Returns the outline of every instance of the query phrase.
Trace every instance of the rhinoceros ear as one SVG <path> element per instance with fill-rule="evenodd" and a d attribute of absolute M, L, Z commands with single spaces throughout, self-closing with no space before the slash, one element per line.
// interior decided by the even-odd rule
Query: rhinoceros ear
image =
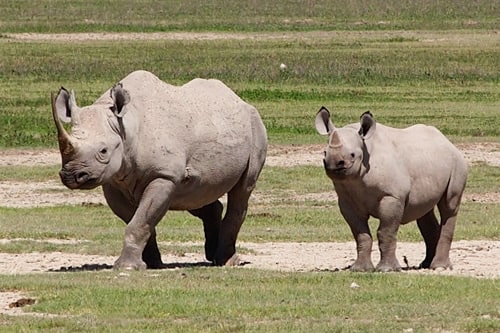
<path fill-rule="evenodd" d="M 113 104 L 112 108 L 111 108 L 116 117 L 120 118 L 124 116 L 127 110 L 123 108 L 130 102 L 130 96 L 127 90 L 124 89 L 122 83 L 118 83 L 111 89 L 110 94 L 112 99 L 114 104 Z"/>
<path fill-rule="evenodd" d="M 330 113 L 326 107 L 322 106 L 320 110 L 318 112 L 315 119 L 315 125 L 316 129 L 320 135 L 327 135 L 332 132 L 335 128 L 335 127 L 331 121 L 330 117 Z"/>
<path fill-rule="evenodd" d="M 371 112 L 370 111 L 366 111 L 361 115 L 360 120 L 360 126 L 361 124 L 359 131 L 360 137 L 361 135 L 363 139 L 367 139 L 372 136 L 375 131 L 376 127 L 376 122 Z"/>
<path fill-rule="evenodd" d="M 56 97 L 55 102 L 55 106 L 58 117 L 63 122 L 67 123 L 71 122 L 77 107 L 75 98 L 74 91 L 68 92 L 68 90 L 63 87 L 61 87 Z"/>

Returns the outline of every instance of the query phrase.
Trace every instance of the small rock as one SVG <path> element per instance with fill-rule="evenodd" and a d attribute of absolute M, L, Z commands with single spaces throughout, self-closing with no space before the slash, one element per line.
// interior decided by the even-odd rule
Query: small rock
<path fill-rule="evenodd" d="M 358 283 L 352 282 L 350 286 L 351 289 L 356 289 L 361 287 L 357 284 Z"/>

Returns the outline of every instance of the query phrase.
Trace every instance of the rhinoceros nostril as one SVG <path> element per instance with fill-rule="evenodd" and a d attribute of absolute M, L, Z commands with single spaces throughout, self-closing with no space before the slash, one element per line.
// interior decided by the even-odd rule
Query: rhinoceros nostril
<path fill-rule="evenodd" d="M 337 168 L 341 168 L 345 166 L 345 161 L 343 160 L 341 160 L 336 163 Z"/>

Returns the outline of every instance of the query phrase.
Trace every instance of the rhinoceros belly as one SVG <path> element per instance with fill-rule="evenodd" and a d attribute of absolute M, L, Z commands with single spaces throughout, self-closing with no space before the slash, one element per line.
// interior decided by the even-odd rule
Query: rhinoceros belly
<path fill-rule="evenodd" d="M 441 199 L 445 193 L 447 188 L 449 177 L 447 176 L 436 177 L 436 175 L 428 174 L 430 175 L 421 174 L 419 178 L 413 180 L 411 190 L 406 205 L 402 223 L 407 223 L 415 220 L 426 214 L 433 209 Z"/>
<path fill-rule="evenodd" d="M 203 163 L 196 163 L 188 164 L 185 171 L 184 179 L 177 185 L 177 189 L 173 195 L 170 209 L 175 210 L 188 210 L 200 208 L 215 201 L 231 190 L 238 182 L 247 168 L 248 162 L 248 154 L 231 154 L 231 156 L 223 152 L 219 153 L 216 159 L 204 160 Z"/>

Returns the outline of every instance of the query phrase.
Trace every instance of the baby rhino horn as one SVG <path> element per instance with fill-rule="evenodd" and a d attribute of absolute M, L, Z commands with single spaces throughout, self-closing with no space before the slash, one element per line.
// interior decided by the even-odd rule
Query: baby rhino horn
<path fill-rule="evenodd" d="M 334 147 L 338 147 L 342 145 L 339 135 L 337 130 L 334 130 L 331 135 L 330 140 L 330 146 Z"/>

